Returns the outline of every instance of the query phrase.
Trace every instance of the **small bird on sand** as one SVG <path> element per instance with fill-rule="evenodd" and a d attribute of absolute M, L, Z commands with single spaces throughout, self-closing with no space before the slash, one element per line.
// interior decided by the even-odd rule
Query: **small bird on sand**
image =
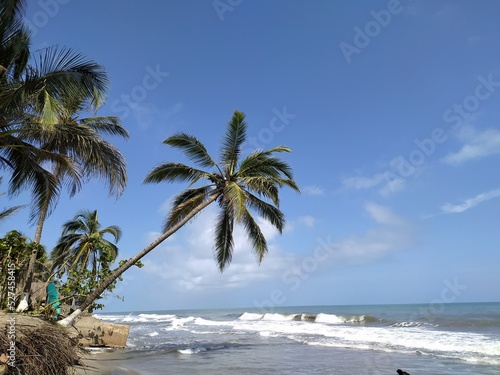
<path fill-rule="evenodd" d="M 409 373 L 400 369 L 397 369 L 397 374 L 400 375 L 410 375 Z"/>

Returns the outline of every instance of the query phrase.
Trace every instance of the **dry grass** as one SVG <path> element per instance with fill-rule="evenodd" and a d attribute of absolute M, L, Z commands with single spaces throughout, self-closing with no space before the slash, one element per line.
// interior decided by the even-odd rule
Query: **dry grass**
<path fill-rule="evenodd" d="M 21 315 L 12 315 L 0 314 L 0 354 L 5 353 L 9 354 L 9 347 L 12 347 L 11 342 L 13 338 L 8 336 L 14 332 L 15 336 L 15 367 L 8 366 L 8 375 L 68 375 L 76 373 L 72 367 L 79 363 L 79 348 L 69 339 L 65 330 L 53 323 L 38 317 L 34 317 Z M 14 316 L 14 320 L 10 319 Z"/>

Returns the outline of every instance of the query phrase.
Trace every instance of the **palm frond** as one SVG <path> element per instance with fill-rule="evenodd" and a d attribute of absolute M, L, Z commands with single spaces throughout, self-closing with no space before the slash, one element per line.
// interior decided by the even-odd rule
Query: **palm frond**
<path fill-rule="evenodd" d="M 88 103 L 88 107 L 96 110 L 103 104 L 109 85 L 109 79 L 107 74 L 103 67 L 95 62 L 86 58 L 81 54 L 67 48 L 60 49 L 56 46 L 40 50 L 35 58 L 34 70 L 29 78 L 30 81 L 39 81 L 43 78 L 43 85 L 46 90 L 50 92 L 52 96 L 62 101 L 66 98 L 79 98 L 81 103 Z"/>
<path fill-rule="evenodd" d="M 122 233 L 122 232 L 121 228 L 115 225 L 113 225 L 102 229 L 98 232 L 102 235 L 109 234 L 112 236 L 113 236 L 115 242 L 117 242 L 120 240 Z"/>
<path fill-rule="evenodd" d="M 212 191 L 212 185 L 209 185 L 191 189 L 186 189 L 175 197 L 172 203 L 172 208 L 167 217 L 164 224 L 163 228 L 164 232 L 174 226 L 192 212 L 194 208 L 201 204 L 208 197 L 208 193 Z"/>
<path fill-rule="evenodd" d="M 214 254 L 218 267 L 221 272 L 231 263 L 234 247 L 233 234 L 234 222 L 233 211 L 223 206 L 221 209 L 216 221 L 214 236 L 215 236 Z"/>
<path fill-rule="evenodd" d="M 239 178 L 239 183 L 243 185 L 245 188 L 247 190 L 255 193 L 262 197 L 269 199 L 278 207 L 280 202 L 279 199 L 279 192 L 278 188 L 279 184 L 269 178 L 265 176 L 254 176 L 250 177 Z"/>
<path fill-rule="evenodd" d="M 7 208 L 0 212 L 0 220 L 2 220 L 13 214 L 20 209 L 26 207 L 23 205 L 17 205 L 19 206 L 14 206 Z"/>
<path fill-rule="evenodd" d="M 268 221 L 281 233 L 282 233 L 285 223 L 285 217 L 282 211 L 278 208 L 260 199 L 254 195 L 249 192 L 246 192 L 247 196 L 247 202 L 248 206 L 257 211 L 259 215 Z"/>
<path fill-rule="evenodd" d="M 165 139 L 163 143 L 180 150 L 186 154 L 193 162 L 203 168 L 216 167 L 217 165 L 210 156 L 207 151 L 205 147 L 198 139 L 193 136 L 189 135 L 185 133 L 178 133 L 166 139 Z"/>
<path fill-rule="evenodd" d="M 110 195 L 120 195 L 123 191 L 127 182 L 126 164 L 124 157 L 115 146 L 99 137 L 93 129 L 81 124 L 70 124 L 70 126 L 65 124 L 57 123 L 50 132 L 41 132 L 37 129 L 30 131 L 28 127 L 23 131 L 22 136 L 27 139 L 34 142 L 38 136 L 38 141 L 43 142 L 40 148 L 54 153 L 65 155 L 70 158 L 75 166 L 81 173 L 82 177 L 89 179 L 95 177 L 105 182 L 108 187 Z"/>
<path fill-rule="evenodd" d="M 146 183 L 173 182 L 189 182 L 192 184 L 203 178 L 208 179 L 214 178 L 212 174 L 204 171 L 193 168 L 181 163 L 166 162 L 156 167 L 151 171 L 147 175 L 143 182 Z"/>
<path fill-rule="evenodd" d="M 228 182 L 225 186 L 223 191 L 224 201 L 225 206 L 226 204 L 226 209 L 230 209 L 234 212 L 235 220 L 239 222 L 242 218 L 243 214 L 246 209 L 245 205 L 246 201 L 246 195 L 244 191 L 237 183 L 233 182 Z"/>
<path fill-rule="evenodd" d="M 67 109 L 55 98 L 51 96 L 49 92 L 43 90 L 40 94 L 41 99 L 43 97 L 40 110 L 41 112 L 40 120 L 40 125 L 46 127 L 51 127 L 58 123 L 59 118 L 68 116 Z"/>
<path fill-rule="evenodd" d="M 101 116 L 95 117 L 85 118 L 80 120 L 80 124 L 86 127 L 93 129 L 96 133 L 101 134 L 105 134 L 115 136 L 119 136 L 125 139 L 129 139 L 129 132 L 122 126 L 120 122 L 120 118 L 112 116 Z"/>
<path fill-rule="evenodd" d="M 3 15 L 0 15 L 0 64 L 3 68 L 0 72 L 0 77 L 6 77 L 9 82 L 20 78 L 28 62 L 30 54 L 29 48 L 30 42 L 30 32 L 23 24 L 23 20 L 16 20 L 9 24 L 5 24 L 9 22 Z"/>
<path fill-rule="evenodd" d="M 44 152 L 20 141 L 12 139 L 10 143 L 15 146 L 6 148 L 0 150 L 12 169 L 12 172 L 9 183 L 9 195 L 16 195 L 25 189 L 31 191 L 33 199 L 33 206 L 35 210 L 45 206 L 53 207 L 55 205 L 60 189 L 57 179 L 49 172 L 43 168 L 40 162 L 54 156 L 49 153 Z M 61 157 L 57 157 L 57 161 L 63 164 L 68 164 L 67 160 Z"/>
<path fill-rule="evenodd" d="M 242 217 L 242 221 L 248 237 L 257 256 L 259 264 L 262 262 L 263 258 L 268 251 L 267 242 L 260 228 L 251 215 L 246 209 Z"/>
<path fill-rule="evenodd" d="M 282 175 L 291 180 L 293 179 L 293 173 L 289 164 L 277 158 L 272 156 L 267 151 L 256 150 L 245 158 L 241 163 L 238 172 L 238 176 L 244 176 L 267 175 L 271 177 L 277 177 Z"/>
<path fill-rule="evenodd" d="M 278 188 L 285 186 L 289 187 L 298 192 L 300 192 L 300 188 L 298 186 L 295 181 L 287 178 L 273 178 L 258 176 L 253 176 L 249 177 L 240 178 L 239 182 L 247 188 L 261 195 L 271 199 L 276 206 L 279 206 L 279 192 Z"/>
<path fill-rule="evenodd" d="M 226 132 L 221 149 L 221 162 L 224 166 L 228 174 L 232 175 L 235 170 L 241 151 L 241 146 L 244 142 L 246 138 L 246 133 L 247 125 L 245 121 L 245 114 L 235 110 L 233 115 L 227 126 Z"/>

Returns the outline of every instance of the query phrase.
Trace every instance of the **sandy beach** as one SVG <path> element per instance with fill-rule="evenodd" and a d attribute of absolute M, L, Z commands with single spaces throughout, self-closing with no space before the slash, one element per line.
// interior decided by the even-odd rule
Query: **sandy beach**
<path fill-rule="evenodd" d="M 102 349 L 104 350 L 92 350 L 82 354 L 82 360 L 83 366 L 76 366 L 74 369 L 76 375 L 92 375 L 96 374 L 103 375 L 141 375 L 138 372 L 126 369 L 120 365 L 123 358 L 123 352 L 117 350 Z"/>

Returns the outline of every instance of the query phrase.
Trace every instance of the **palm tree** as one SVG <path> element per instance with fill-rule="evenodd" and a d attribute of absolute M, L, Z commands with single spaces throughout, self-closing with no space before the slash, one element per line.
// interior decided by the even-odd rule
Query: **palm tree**
<path fill-rule="evenodd" d="M 97 111 L 104 101 L 109 85 L 108 77 L 103 67 L 66 48 L 50 47 L 39 52 L 29 65 L 29 50 L 30 34 L 24 26 L 22 17 L 27 3 L 21 0 L 0 0 L 0 167 L 12 170 L 9 193 L 16 194 L 28 188 L 33 193 L 31 221 L 38 223 L 33 241 L 40 243 L 44 221 L 55 206 L 63 185 L 67 185 L 71 196 L 79 190 L 84 180 L 97 176 L 106 181 L 112 194 L 121 194 L 126 183 L 125 159 L 112 145 L 101 138 L 102 134 L 119 135 L 127 139 L 128 134 L 116 117 L 92 117 L 78 120 L 77 115 L 84 111 Z M 36 257 L 34 252 L 28 267 L 24 292 L 29 293 Z"/>
<path fill-rule="evenodd" d="M 33 192 L 33 207 L 41 208 L 54 203 L 60 192 L 60 180 L 53 176 L 51 172 L 43 167 L 47 164 L 57 164 L 60 175 L 64 174 L 77 181 L 81 171 L 67 155 L 45 146 L 44 141 L 49 137 L 54 138 L 56 124 L 61 124 L 73 114 L 86 110 L 97 111 L 103 102 L 109 85 L 108 77 L 103 67 L 66 48 L 51 47 L 38 52 L 29 65 L 30 55 L 30 33 L 22 23 L 27 1 L 21 0 L 0 0 L 0 167 L 10 171 L 9 192 L 12 195 L 27 189 Z M 73 140 L 82 140 L 75 136 Z"/>
<path fill-rule="evenodd" d="M 22 0 L 0 0 L 0 167 L 12 171 L 9 193 L 13 194 L 24 188 L 28 188 L 32 190 L 35 203 L 41 200 L 44 190 L 57 191 L 57 185 L 55 179 L 39 165 L 44 161 L 56 160 L 62 164 L 66 161 L 43 150 L 38 149 L 15 136 L 16 129 L 19 125 L 31 96 L 29 92 L 34 92 L 36 87 L 41 88 L 40 82 L 23 82 L 22 76 L 27 72 L 27 64 L 30 54 L 29 48 L 30 40 L 30 34 L 28 30 L 23 24 L 23 18 L 26 1 Z"/>
<path fill-rule="evenodd" d="M 293 179 L 292 171 L 288 164 L 275 156 L 276 153 L 291 152 L 289 148 L 282 146 L 276 147 L 266 151 L 256 150 L 240 162 L 241 147 L 246 138 L 246 129 L 245 114 L 236 110 L 228 124 L 221 150 L 220 163 L 216 163 L 208 153 L 205 147 L 196 137 L 183 133 L 176 134 L 164 140 L 165 144 L 180 150 L 200 168 L 196 168 L 180 163 L 168 162 L 155 167 L 145 178 L 144 183 L 175 182 L 188 182 L 191 186 L 174 198 L 172 208 L 166 219 L 163 233 L 155 240 L 115 270 L 99 284 L 99 285 L 71 315 L 58 323 L 68 327 L 78 315 L 96 300 L 112 282 L 121 276 L 124 272 L 175 232 L 211 203 L 218 202 L 219 212 L 215 226 L 215 251 L 217 265 L 221 272 L 230 264 L 234 247 L 233 234 L 234 223 L 239 223 L 243 225 L 256 253 L 259 264 L 268 250 L 266 240 L 250 211 L 251 208 L 282 232 L 285 222 L 284 215 L 279 209 L 279 188 L 286 186 L 299 192 L 299 188 Z M 197 188 L 193 186 L 201 181 L 206 182 Z"/>
<path fill-rule="evenodd" d="M 30 33 L 23 23 L 26 4 L 26 0 L 0 0 L 0 167 L 12 172 L 9 183 L 11 195 L 27 189 L 33 192 L 33 207 L 44 207 L 48 198 L 52 204 L 60 192 L 60 185 L 57 179 L 43 167 L 44 163 L 56 163 L 59 169 L 76 178 L 79 172 L 70 159 L 44 147 L 40 141 L 46 133 L 50 133 L 56 124 L 76 113 L 85 110 L 97 111 L 104 101 L 109 84 L 108 76 L 103 67 L 66 48 L 51 47 L 38 52 L 30 65 Z"/>
<path fill-rule="evenodd" d="M 114 261 L 118 255 L 118 248 L 114 243 L 104 238 L 107 235 L 113 236 L 114 242 L 118 242 L 121 236 L 121 230 L 118 226 L 114 225 L 102 228 L 98 218 L 98 214 L 97 210 L 92 211 L 86 210 L 82 210 L 71 220 L 63 224 L 62 234 L 56 245 L 51 253 L 52 271 L 61 275 L 71 270 L 83 273 L 84 269 L 90 269 L 94 278 L 98 273 L 99 267 L 102 259 L 109 259 L 110 262 Z"/>

